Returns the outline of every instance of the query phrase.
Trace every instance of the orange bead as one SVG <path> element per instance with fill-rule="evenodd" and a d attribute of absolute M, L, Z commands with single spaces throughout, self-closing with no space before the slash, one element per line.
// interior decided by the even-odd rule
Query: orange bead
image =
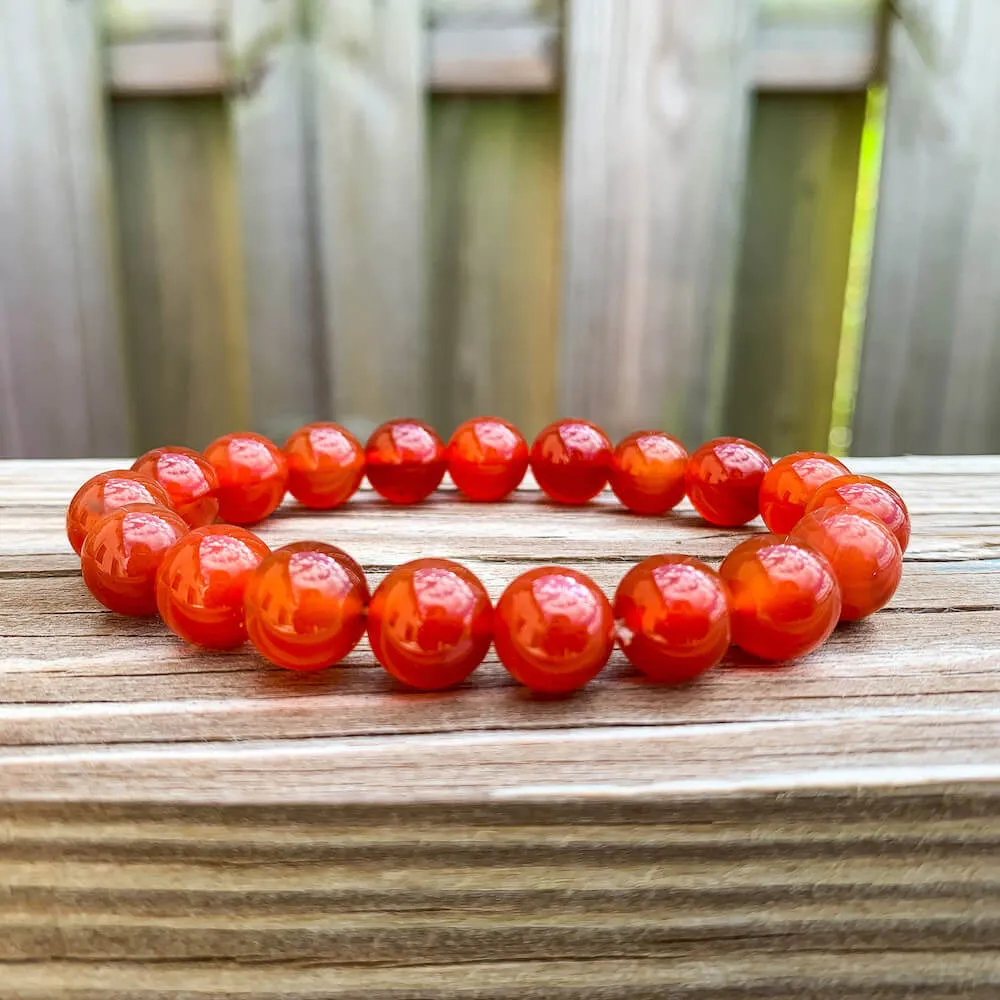
<path fill-rule="evenodd" d="M 234 524 L 246 525 L 256 523 L 270 515 L 281 503 L 287 486 L 287 463 L 281 450 L 268 438 L 252 432 L 237 432 L 220 437 L 206 448 L 204 456 L 214 468 L 219 480 L 219 512 L 222 520 Z"/>
<path fill-rule="evenodd" d="M 553 500 L 559 503 L 576 505 L 585 503 L 601 492 L 607 483 L 611 465 L 612 445 L 606 434 L 594 424 L 579 419 L 562 419 L 551 424 L 541 431 L 534 441 L 531 451 L 530 462 L 533 473 L 541 489 Z"/>
<path fill-rule="evenodd" d="M 365 629 L 365 609 L 370 595 L 362 567 L 342 549 L 321 542 L 303 541 L 284 546 L 271 553 L 250 574 L 243 597 L 248 637 L 258 651 L 274 664 L 291 670 L 306 671 L 318 670 L 339 662 L 356 646 Z"/>
<path fill-rule="evenodd" d="M 302 505 L 317 509 L 329 509 L 343 504 L 357 491 L 364 476 L 365 467 L 364 452 L 360 444 L 350 432 L 335 423 L 319 422 L 304 426 L 291 435 L 283 449 L 288 464 L 288 490 Z"/>
<path fill-rule="evenodd" d="M 155 582 L 158 569 L 167 550 L 189 530 L 187 523 L 176 513 L 158 504 L 134 503 L 116 509 L 100 517 L 87 535 L 81 553 L 81 569 L 84 582 L 94 597 L 110 610 L 124 615 L 147 616 L 156 614 Z"/>
<path fill-rule="evenodd" d="M 697 512 L 710 524 L 726 527 L 740 526 L 754 519 L 759 514 L 759 490 L 765 474 L 771 466 L 771 460 L 762 449 L 750 441 L 733 437 L 720 437 L 705 443 L 694 452 L 689 461 L 685 473 L 685 489 L 688 497 Z"/>
<path fill-rule="evenodd" d="M 372 487 L 385 499 L 396 504 L 416 503 L 426 498 L 437 488 L 443 478 L 447 463 L 445 446 L 433 429 L 422 421 L 404 418 L 387 422 L 374 430 L 366 445 L 365 454 L 367 476 Z"/>
<path fill-rule="evenodd" d="M 492 636 L 493 610 L 487 592 L 477 577 L 460 564 L 444 559 L 424 558 L 398 566 L 386 576 L 373 595 L 368 612 L 368 635 L 373 653 L 385 669 L 402 683 L 423 690 L 439 690 L 461 683 L 481 662 L 487 653 Z"/>
<path fill-rule="evenodd" d="M 735 547 L 724 560 L 719 571 L 730 592 L 732 642 L 747 652 L 764 660 L 783 661 L 802 657 L 823 643 L 837 624 L 841 608 L 840 592 L 831 565 L 822 555 L 801 543 L 770 534 L 754 536 Z"/>
<path fill-rule="evenodd" d="M 502 500 L 521 483 L 528 465 L 528 446 L 523 436 L 513 424 L 496 417 L 478 417 L 468 420 L 459 426 L 450 439 L 447 450 L 448 470 L 455 485 L 469 499 L 488 502 Z"/>
<path fill-rule="evenodd" d="M 162 486 L 148 476 L 129 470 L 116 470 L 96 475 L 83 484 L 74 495 L 67 509 L 66 524 L 67 536 L 75 552 L 81 552 L 87 533 L 104 514 L 128 504 L 137 503 L 158 504 L 170 510 L 169 496 Z"/>
<path fill-rule="evenodd" d="M 832 455 L 816 452 L 799 452 L 787 456 L 774 463 L 765 475 L 760 487 L 759 505 L 762 518 L 770 531 L 779 534 L 785 534 L 791 531 L 805 513 L 806 506 L 820 486 L 830 480 L 848 474 L 846 466 Z"/>
<path fill-rule="evenodd" d="M 867 511 L 880 519 L 893 533 L 904 553 L 908 545 L 911 533 L 911 523 L 907 508 L 901 496 L 888 484 L 871 477 L 860 475 L 845 475 L 827 481 L 815 492 L 806 507 L 806 514 L 823 508 L 849 505 Z"/>
<path fill-rule="evenodd" d="M 213 467 L 202 455 L 192 449 L 177 446 L 159 448 L 146 452 L 133 463 L 132 470 L 148 476 L 158 482 L 166 491 L 173 509 L 193 528 L 213 523 L 217 520 L 219 511 L 218 488 L 218 478 Z"/>
<path fill-rule="evenodd" d="M 539 692 L 564 693 L 581 688 L 600 673 L 609 659 L 614 643 L 614 618 L 611 606 L 601 589 L 583 573 L 564 567 L 549 566 L 536 568 L 519 576 L 506 588 L 496 607 L 494 625 L 494 642 L 497 654 L 508 671 L 522 684 Z"/>
<path fill-rule="evenodd" d="M 268 546 L 258 537 L 245 529 L 231 525 L 212 525 L 195 529 L 184 536 L 166 553 L 157 574 L 156 585 L 157 607 L 164 622 L 174 633 L 191 643 L 213 649 L 230 649 L 241 645 L 246 639 L 244 592 L 251 573 L 270 552 Z"/>
<path fill-rule="evenodd" d="M 622 503 L 631 510 L 643 514 L 661 514 L 673 508 L 683 499 L 685 490 L 684 479 L 689 456 L 683 445 L 676 439 L 666 433 L 655 431 L 638 431 L 623 439 L 615 448 L 611 458 L 610 487 Z"/>
<path fill-rule="evenodd" d="M 838 583 L 842 598 L 841 620 L 857 620 L 872 614 L 886 605 L 897 589 L 902 573 L 902 550 L 892 531 L 876 516 L 859 508 L 847 506 L 835 506 L 818 509 L 802 518 L 788 538 L 810 546 L 827 558 Z"/>
<path fill-rule="evenodd" d="M 647 558 L 633 567 L 619 583 L 613 605 L 619 645 L 632 664 L 649 677 L 660 682 L 677 683 L 688 681 L 720 662 L 730 645 L 730 624 L 727 589 L 718 574 L 701 561 L 684 555 L 665 554 Z"/>

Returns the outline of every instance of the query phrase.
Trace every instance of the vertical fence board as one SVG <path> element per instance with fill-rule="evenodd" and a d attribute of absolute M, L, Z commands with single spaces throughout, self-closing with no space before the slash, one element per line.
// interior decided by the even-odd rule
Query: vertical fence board
<path fill-rule="evenodd" d="M 847 275 L 865 103 L 865 93 L 835 95 L 759 95 L 756 104 L 749 159 L 744 230 L 733 326 L 725 431 L 750 437 L 775 453 L 827 448 Z"/>
<path fill-rule="evenodd" d="M 318 211 L 328 354 L 335 414 L 348 426 L 362 434 L 383 419 L 404 414 L 421 417 L 429 415 L 424 312 L 424 44 L 422 3 L 411 0 L 315 0 L 311 8 L 313 18 Z"/>
<path fill-rule="evenodd" d="M 251 81 L 251 92 L 232 100 L 243 240 L 244 280 L 252 394 L 252 425 L 280 442 L 299 425 L 328 413 L 324 356 L 321 346 L 322 324 L 310 202 L 310 140 L 306 110 L 307 52 L 300 30 L 297 0 L 235 0 L 230 17 L 230 47 L 235 63 Z M 253 77 L 257 66 L 263 73 L 256 86 Z"/>
<path fill-rule="evenodd" d="M 101 61 L 94 4 L 62 0 L 0 3 L 0 456 L 59 457 L 127 453 L 131 443 L 124 388 L 119 301 L 117 295 Z"/>
<path fill-rule="evenodd" d="M 547 98 L 436 99 L 431 113 L 430 130 L 431 163 L 429 228 L 431 245 L 430 320 L 433 419 L 441 431 L 449 433 L 457 423 L 477 413 L 492 412 L 511 420 L 530 436 L 557 414 L 555 362 L 559 287 L 560 102 Z"/>
<path fill-rule="evenodd" d="M 1000 205 L 1000 68 L 994 46 L 1000 31 L 1000 5 L 993 0 L 958 0 L 936 3 L 899 1 L 890 36 L 887 120 L 868 315 L 852 448 L 858 454 L 901 452 L 982 452 L 1000 449 Z"/>
<path fill-rule="evenodd" d="M 738 0 L 662 0 L 572 0 L 568 7 L 567 68 L 567 128 L 565 162 L 565 261 L 561 364 L 563 410 L 603 421 L 614 435 L 643 424 L 664 425 L 692 443 L 712 432 L 720 420 L 739 231 L 755 3 Z"/>
<path fill-rule="evenodd" d="M 135 393 L 139 448 L 172 443 L 203 447 L 216 435 L 239 428 L 249 419 L 246 346 L 244 336 L 237 198 L 233 174 L 234 159 L 227 110 L 222 99 L 164 99 L 118 102 L 113 115 L 131 385 Z"/>

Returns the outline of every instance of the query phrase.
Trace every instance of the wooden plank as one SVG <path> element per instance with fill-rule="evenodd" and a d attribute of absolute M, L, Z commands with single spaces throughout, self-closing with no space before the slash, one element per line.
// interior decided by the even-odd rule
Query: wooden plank
<path fill-rule="evenodd" d="M 422 417 L 429 413 L 424 304 L 424 69 L 420 5 L 404 0 L 321 0 L 312 10 L 314 42 L 316 189 L 323 296 L 325 305 L 325 345 L 334 412 L 340 421 L 363 437 L 380 421 L 403 414 Z"/>
<path fill-rule="evenodd" d="M 253 428 L 281 442 L 296 428 L 329 412 L 322 339 L 322 318 L 313 213 L 310 201 L 313 180 L 310 160 L 311 126 L 307 107 L 308 53 L 295 0 L 236 0 L 230 16 L 229 51 L 237 64 L 255 61 L 268 67 L 259 87 L 232 104 L 242 240 Z"/>
<path fill-rule="evenodd" d="M 745 216 L 726 401 L 725 431 L 754 439 L 774 454 L 827 449 L 842 321 L 865 104 L 865 94 L 757 96 L 749 160 Z"/>
<path fill-rule="evenodd" d="M 101 65 L 94 5 L 89 2 L 70 4 L 55 0 L 27 4 L 4 4 L 0 10 L 0 251 L 0 455 L 36 457 L 120 453 L 130 448 L 129 408 L 125 385 L 105 116 L 100 94 Z"/>
<path fill-rule="evenodd" d="M 169 442 L 202 448 L 216 436 L 245 425 L 249 417 L 247 368 L 233 152 L 226 107 L 216 99 L 163 100 L 117 103 L 113 113 L 129 354 L 130 379 L 136 393 L 137 445 L 139 451 Z"/>
<path fill-rule="evenodd" d="M 574 0 L 568 11 L 567 75 L 568 90 L 564 185 L 564 281 L 561 365 L 561 411 L 595 419 L 616 438 L 639 426 L 663 426 L 694 445 L 719 427 L 740 226 L 740 197 L 749 109 L 749 61 L 753 5 L 720 0 L 693 5 L 676 0 L 659 4 Z"/>
<path fill-rule="evenodd" d="M 508 98 L 483 101 L 450 98 L 434 100 L 430 113 L 430 360 L 434 424 L 447 434 L 461 421 L 478 413 L 493 412 L 510 419 L 530 437 L 557 416 L 556 369 L 559 281 L 560 104 L 554 99 Z"/>
<path fill-rule="evenodd" d="M 989 41 L 1000 28 L 1000 7 L 989 0 L 962 0 L 951 4 L 901 3 L 890 36 L 887 120 L 870 294 L 854 430 L 854 450 L 879 454 L 891 451 L 960 452 L 994 451 L 1000 448 L 1000 401 L 995 390 L 1000 368 L 1000 294 L 995 265 L 1000 249 L 996 220 L 1000 214 L 1000 123 L 995 112 L 1000 98 L 1000 70 Z"/>
<path fill-rule="evenodd" d="M 149 97 L 155 96 L 219 94 L 229 89 L 231 77 L 223 41 L 214 39 L 189 39 L 181 41 L 161 41 L 122 43 L 109 47 L 106 74 L 108 90 L 112 96 Z"/>

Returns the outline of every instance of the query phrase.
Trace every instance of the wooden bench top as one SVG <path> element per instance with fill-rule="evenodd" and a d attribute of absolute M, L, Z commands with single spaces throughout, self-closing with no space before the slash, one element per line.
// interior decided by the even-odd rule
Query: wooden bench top
<path fill-rule="evenodd" d="M 609 668 L 580 694 L 560 700 L 534 698 L 510 680 L 492 654 L 465 687 L 442 695 L 405 693 L 377 666 L 364 642 L 341 667 L 308 677 L 268 668 L 248 650 L 208 656 L 173 639 L 159 622 L 120 618 L 101 609 L 85 590 L 62 525 L 72 491 L 109 462 L 0 462 L 0 888 L 0 997 L 151 997 L 706 997 L 1000 996 L 1000 457 L 851 460 L 851 468 L 886 478 L 904 495 L 914 520 L 903 580 L 891 606 L 868 621 L 840 628 L 821 650 L 791 667 L 763 668 L 731 659 L 694 685 L 668 690 L 638 681 L 616 651 Z M 560 562 L 590 573 L 610 594 L 629 565 L 653 552 L 677 550 L 718 562 L 739 535 L 705 526 L 686 505 L 668 519 L 630 516 L 608 494 L 584 509 L 555 509 L 529 485 L 500 507 L 465 504 L 448 488 L 417 507 L 393 508 L 365 490 L 343 511 L 315 514 L 287 504 L 259 530 L 270 545 L 314 537 L 346 547 L 377 581 L 393 564 L 428 554 L 458 559 L 479 575 L 494 598 L 517 573 L 539 563 Z"/>

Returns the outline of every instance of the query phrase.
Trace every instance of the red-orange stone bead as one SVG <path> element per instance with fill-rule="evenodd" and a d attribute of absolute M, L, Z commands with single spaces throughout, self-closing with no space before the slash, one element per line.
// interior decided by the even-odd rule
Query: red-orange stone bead
<path fill-rule="evenodd" d="M 750 441 L 733 437 L 720 437 L 705 443 L 692 454 L 685 472 L 685 489 L 688 497 L 697 512 L 710 524 L 726 527 L 740 526 L 754 519 L 759 514 L 759 490 L 765 474 L 771 466 L 771 460 L 762 449 Z"/>
<path fill-rule="evenodd" d="M 530 458 L 531 468 L 540 487 L 551 499 L 559 503 L 575 505 L 586 503 L 600 492 L 607 484 L 611 466 L 612 445 L 606 434 L 594 424 L 579 419 L 562 419 L 551 424 L 541 431 L 533 443 Z"/>
<path fill-rule="evenodd" d="M 679 441 L 666 433 L 655 431 L 637 431 L 623 439 L 615 448 L 611 458 L 610 481 L 611 489 L 623 504 L 631 510 L 643 514 L 661 514 L 675 507 L 683 498 L 685 490 L 685 473 L 689 457 L 687 451 Z"/>
<path fill-rule="evenodd" d="M 250 573 L 244 596 L 247 633 L 255 648 L 272 663 L 290 670 L 314 671 L 340 662 L 356 645 L 365 630 L 365 609 L 370 595 L 362 567 L 343 550 L 323 542 L 303 541 L 287 545 L 272 552 Z"/>
<path fill-rule="evenodd" d="M 68 506 L 66 520 L 67 536 L 75 552 L 81 552 L 87 534 L 101 516 L 127 504 L 136 503 L 158 504 L 170 510 L 169 496 L 159 483 L 147 476 L 130 470 L 115 470 L 94 476 L 79 488 Z"/>
<path fill-rule="evenodd" d="M 476 576 L 460 564 L 444 559 L 424 558 L 398 566 L 385 577 L 373 595 L 368 612 L 368 635 L 373 653 L 387 671 L 404 684 L 423 690 L 439 690 L 461 683 L 481 662 L 489 649 L 493 628 L 493 609 L 487 592 Z"/>
<path fill-rule="evenodd" d="M 469 499 L 486 502 L 501 500 L 520 485 L 528 465 L 529 455 L 526 440 L 515 426 L 498 417 L 476 417 L 465 422 L 456 429 L 449 442 L 447 452 L 449 474 L 458 489 Z"/>
<path fill-rule="evenodd" d="M 192 449 L 177 446 L 159 448 L 146 452 L 133 463 L 132 469 L 157 481 L 165 490 L 173 508 L 192 529 L 217 521 L 219 511 L 218 488 L 218 478 L 213 467 L 202 455 Z"/>
<path fill-rule="evenodd" d="M 174 633 L 191 643 L 213 649 L 230 649 L 241 645 L 246 639 L 244 592 L 251 573 L 271 551 L 260 538 L 243 528 L 231 525 L 212 525 L 195 529 L 180 539 L 165 555 L 157 574 L 156 587 L 157 607 L 164 622 Z"/>
<path fill-rule="evenodd" d="M 281 450 L 269 439 L 253 432 L 237 432 L 220 437 L 206 448 L 204 456 L 214 468 L 218 477 L 220 513 L 222 520 L 234 524 L 249 525 L 264 519 L 276 509 L 283 499 L 287 483 L 287 463 Z"/>
<path fill-rule="evenodd" d="M 823 643 L 837 624 L 841 608 L 840 592 L 830 564 L 821 554 L 802 544 L 770 533 L 749 538 L 732 550 L 720 566 L 720 574 L 729 589 L 732 641 L 747 652 L 763 660 L 784 661 L 802 657 Z"/>
<path fill-rule="evenodd" d="M 317 509 L 329 509 L 343 504 L 356 492 L 362 481 L 365 469 L 364 452 L 360 444 L 350 432 L 335 423 L 317 422 L 302 427 L 290 436 L 283 448 L 288 467 L 288 490 L 302 505 Z"/>
<path fill-rule="evenodd" d="M 788 538 L 809 545 L 827 558 L 839 585 L 842 603 L 841 620 L 857 620 L 872 614 L 886 605 L 898 587 L 902 572 L 902 550 L 892 531 L 876 516 L 859 508 L 844 506 L 833 506 L 819 509 L 802 517 Z"/>
<path fill-rule="evenodd" d="M 767 472 L 761 484 L 759 500 L 761 516 L 770 531 L 779 534 L 785 534 L 791 531 L 805 513 L 806 506 L 820 486 L 830 480 L 848 473 L 846 466 L 832 455 L 816 452 L 798 452 L 779 459 Z"/>
<path fill-rule="evenodd" d="M 890 485 L 872 477 L 860 475 L 846 475 L 827 481 L 815 492 L 806 507 L 806 515 L 822 508 L 849 506 L 865 510 L 879 518 L 893 533 L 901 548 L 905 552 L 911 536 L 911 523 L 907 508 L 902 498 Z"/>
<path fill-rule="evenodd" d="M 176 513 L 158 504 L 135 503 L 126 505 L 102 516 L 87 534 L 81 553 L 81 569 L 84 582 L 94 597 L 110 610 L 124 615 L 147 616 L 156 614 L 155 582 L 158 569 L 166 552 L 189 530 L 187 523 Z"/>
<path fill-rule="evenodd" d="M 680 554 L 665 554 L 648 558 L 637 564 L 624 576 L 617 589 L 613 606 L 619 645 L 632 664 L 653 680 L 668 683 L 681 683 L 692 679 L 720 662 L 730 643 L 728 593 L 722 580 L 716 572 L 699 560 Z"/>
<path fill-rule="evenodd" d="M 495 650 L 506 669 L 522 684 L 539 692 L 566 693 L 582 687 L 599 674 L 609 659 L 614 643 L 614 616 L 608 599 L 594 581 L 578 571 L 564 567 L 550 566 L 533 569 L 516 578 L 503 593 L 496 607 L 494 629 Z"/>
<path fill-rule="evenodd" d="M 428 425 L 415 419 L 404 418 L 387 422 L 374 430 L 366 445 L 365 458 L 368 478 L 373 489 L 390 502 L 398 504 L 416 503 L 430 495 L 441 482 L 447 465 L 445 446 L 435 431 Z"/>

